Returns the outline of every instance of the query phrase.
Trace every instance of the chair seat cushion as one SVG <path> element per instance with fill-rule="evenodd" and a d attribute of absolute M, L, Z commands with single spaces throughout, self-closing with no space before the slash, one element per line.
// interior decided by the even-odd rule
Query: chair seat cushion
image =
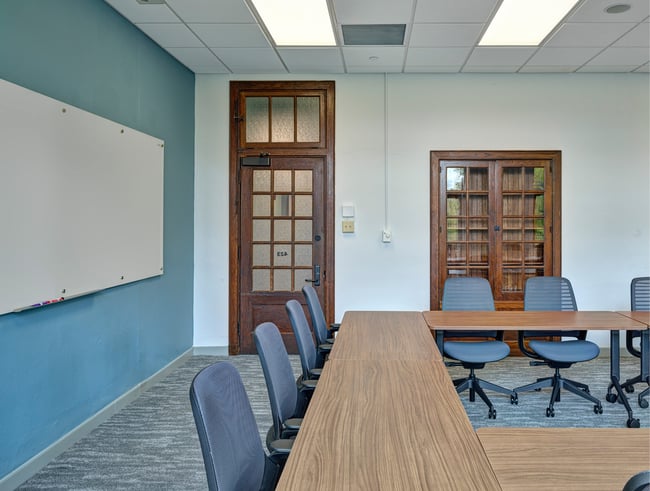
<path fill-rule="evenodd" d="M 505 342 L 498 341 L 464 342 L 448 341 L 444 341 L 444 347 L 445 355 L 456 360 L 469 363 L 484 363 L 497 361 L 507 357 L 510 352 L 510 348 Z"/>
<path fill-rule="evenodd" d="M 543 359 L 558 362 L 567 362 L 567 363 L 588 361 L 597 357 L 600 351 L 598 346 L 591 341 L 583 340 L 557 341 L 558 342 L 530 340 L 529 347 Z"/>

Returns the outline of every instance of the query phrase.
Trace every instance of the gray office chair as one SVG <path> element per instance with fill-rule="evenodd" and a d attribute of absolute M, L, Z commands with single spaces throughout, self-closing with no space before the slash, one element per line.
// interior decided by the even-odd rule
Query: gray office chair
<path fill-rule="evenodd" d="M 267 456 L 263 448 L 254 416 L 240 376 L 236 368 L 230 362 L 219 362 L 204 368 L 193 379 L 190 389 L 190 401 L 201 447 L 209 490 L 214 491 L 273 490 L 280 474 L 280 464 L 274 460 L 275 456 Z"/>
<path fill-rule="evenodd" d="M 318 354 L 306 316 L 302 306 L 297 300 L 293 299 L 288 301 L 285 305 L 296 340 L 297 345 L 301 362 L 302 373 L 297 383 L 302 384 L 309 380 L 317 380 L 320 376 L 322 369 L 322 359 L 319 360 Z"/>
<path fill-rule="evenodd" d="M 638 277 L 631 280 L 631 311 L 650 311 L 650 277 Z M 636 347 L 634 340 L 641 339 L 641 331 L 626 331 L 626 347 L 629 353 L 638 358 L 642 355 L 640 349 Z M 626 392 L 630 393 L 634 392 L 634 384 L 644 382 L 648 384 L 649 380 L 643 380 L 641 374 L 625 381 L 621 386 Z M 649 393 L 650 387 L 646 387 L 638 396 L 638 403 L 640 407 L 646 408 L 650 405 L 646 399 Z"/>
<path fill-rule="evenodd" d="M 594 412 L 602 415 L 602 406 L 600 401 L 589 393 L 589 388 L 586 384 L 563 378 L 560 373 L 560 369 L 567 369 L 575 363 L 588 361 L 597 357 L 601 351 L 595 343 L 586 340 L 587 331 L 554 331 L 553 335 L 575 339 L 569 340 L 553 341 L 536 339 L 549 337 L 549 331 L 522 330 L 518 334 L 518 345 L 523 354 L 535 360 L 530 362 L 531 366 L 546 365 L 554 369 L 554 376 L 538 379 L 536 382 L 514 389 L 518 393 L 552 387 L 552 394 L 546 412 L 546 417 L 554 417 L 554 403 L 560 401 L 560 393 L 563 388 L 594 403 Z M 576 311 L 577 307 L 572 286 L 569 280 L 562 277 L 545 276 L 543 277 L 531 277 L 526 282 L 524 292 L 524 309 L 532 311 Z"/>
<path fill-rule="evenodd" d="M 310 285 L 305 285 L 302 289 L 308 308 L 310 315 L 312 328 L 316 337 L 318 354 L 322 359 L 321 364 L 330 352 L 334 342 L 334 337 L 330 337 L 327 325 L 316 290 Z"/>
<path fill-rule="evenodd" d="M 307 399 L 296 385 L 291 363 L 280 333 L 276 325 L 270 322 L 266 322 L 256 327 L 253 336 L 263 371 L 270 403 L 273 423 L 267 433 L 267 446 L 271 452 L 277 450 L 277 440 L 294 438 L 300 427 L 306 406 Z"/>
<path fill-rule="evenodd" d="M 622 490 L 623 491 L 650 491 L 650 470 L 646 470 L 638 473 L 629 478 Z"/>
<path fill-rule="evenodd" d="M 483 389 L 487 389 L 509 395 L 511 404 L 517 404 L 518 400 L 516 392 L 478 378 L 475 374 L 475 370 L 484 368 L 486 363 L 498 361 L 507 357 L 510 352 L 510 348 L 503 340 L 503 331 L 453 331 L 445 330 L 443 336 L 444 355 L 458 362 L 447 362 L 446 366 L 462 366 L 470 371 L 467 377 L 454 380 L 454 384 L 458 393 L 469 389 L 469 401 L 474 402 L 476 393 L 489 407 L 488 419 L 496 419 L 496 410 Z M 490 284 L 486 279 L 475 277 L 448 278 L 444 285 L 442 303 L 442 310 L 460 310 L 471 311 L 494 310 L 494 303 Z M 447 341 L 447 339 L 472 338 L 492 338 L 486 341 Z"/>

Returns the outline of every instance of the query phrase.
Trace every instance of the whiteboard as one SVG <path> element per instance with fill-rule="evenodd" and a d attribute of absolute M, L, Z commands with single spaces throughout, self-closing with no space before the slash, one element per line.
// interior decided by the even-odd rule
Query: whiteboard
<path fill-rule="evenodd" d="M 99 290 L 163 274 L 163 190 L 164 144 L 161 140 L 0 79 L 0 314 L 53 303 Z"/>

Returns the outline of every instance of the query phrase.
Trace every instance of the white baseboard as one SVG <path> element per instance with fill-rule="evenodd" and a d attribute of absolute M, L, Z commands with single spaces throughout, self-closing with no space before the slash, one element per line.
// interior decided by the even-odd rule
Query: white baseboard
<path fill-rule="evenodd" d="M 167 365 L 151 376 L 138 384 L 128 391 L 113 401 L 75 428 L 30 459 L 19 467 L 0 479 L 0 491 L 5 491 L 13 490 L 33 476 L 46 465 L 114 414 L 136 399 L 145 390 L 162 379 L 169 373 L 184 363 L 193 353 L 193 349 L 189 349 Z"/>

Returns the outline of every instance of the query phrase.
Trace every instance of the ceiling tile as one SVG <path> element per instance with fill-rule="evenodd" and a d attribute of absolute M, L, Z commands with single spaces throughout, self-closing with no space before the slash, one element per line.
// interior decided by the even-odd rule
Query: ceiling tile
<path fill-rule="evenodd" d="M 582 67 L 576 72 L 585 73 L 616 73 L 635 72 L 638 67 L 631 65 L 616 65 L 612 66 L 598 65 L 586 65 Z"/>
<path fill-rule="evenodd" d="M 614 47 L 649 47 L 650 43 L 650 23 L 645 22 L 638 25 L 613 44 Z"/>
<path fill-rule="evenodd" d="M 456 23 L 484 23 L 489 19 L 499 0 L 464 0 L 424 1 L 420 0 L 417 4 L 414 21 L 415 23 L 428 22 L 434 22 L 443 23 L 447 22 Z"/>
<path fill-rule="evenodd" d="M 614 0 L 585 0 L 571 17 L 568 22 L 596 22 L 600 21 L 609 22 L 641 22 L 649 15 L 650 3 L 648 0 L 626 0 L 618 2 Z M 632 5 L 629 11 L 617 14 L 609 14 L 605 12 L 606 8 L 617 3 L 626 3 Z"/>
<path fill-rule="evenodd" d="M 466 60 L 471 49 L 470 47 L 457 47 L 455 48 L 409 48 L 406 61 L 406 68 L 411 68 L 415 66 L 423 67 L 424 66 L 456 66 L 458 70 Z"/>
<path fill-rule="evenodd" d="M 413 0 L 363 0 L 359 1 L 341 0 L 334 0 L 334 9 L 336 13 L 336 20 L 338 24 L 385 24 L 406 23 L 411 21 L 413 5 Z"/>
<path fill-rule="evenodd" d="M 190 23 L 206 22 L 207 23 L 255 23 L 256 21 L 254 17 L 243 0 L 166 0 L 166 2 L 185 22 Z"/>
<path fill-rule="evenodd" d="M 612 47 L 605 50 L 588 63 L 588 65 L 605 66 L 627 66 L 631 65 L 637 67 L 648 62 L 650 58 L 650 51 L 646 48 L 616 48 Z"/>
<path fill-rule="evenodd" d="M 366 66 L 370 67 L 387 66 L 402 66 L 405 54 L 405 47 L 343 47 L 342 49 L 346 65 L 351 66 Z"/>
<path fill-rule="evenodd" d="M 514 73 L 519 71 L 520 65 L 478 65 L 470 66 L 472 65 L 463 67 L 462 73 Z"/>
<path fill-rule="evenodd" d="M 277 51 L 291 73 L 344 73 L 344 68 L 342 56 L 339 48 L 284 48 Z"/>
<path fill-rule="evenodd" d="M 410 38 L 410 46 L 417 47 L 444 47 L 448 46 L 453 47 L 464 46 L 469 47 L 473 46 L 478 42 L 483 26 L 482 24 L 423 24 L 419 23 L 413 25 Z"/>
<path fill-rule="evenodd" d="M 188 25 L 202 41 L 209 47 L 262 47 L 266 48 L 271 47 L 263 32 L 257 24 L 201 24 L 193 23 Z"/>
<path fill-rule="evenodd" d="M 529 57 L 535 52 L 537 48 L 521 47 L 476 47 L 472 52 L 468 60 L 465 68 L 474 67 L 505 67 L 520 66 L 524 64 Z"/>
<path fill-rule="evenodd" d="M 605 23 L 596 22 L 592 23 L 564 23 L 544 46 L 567 47 L 606 47 L 615 41 L 637 25 L 633 23 Z"/>
<path fill-rule="evenodd" d="M 273 49 L 269 48 L 212 48 L 212 50 L 230 70 L 236 73 L 285 73 L 287 71 Z"/>
<path fill-rule="evenodd" d="M 581 65 L 531 65 L 527 64 L 519 69 L 519 73 L 571 73 L 577 70 Z"/>
<path fill-rule="evenodd" d="M 105 0 L 108 4 L 133 23 L 148 22 L 179 22 L 180 20 L 168 6 L 164 4 L 153 4 L 145 5 L 137 3 L 136 0 Z"/>
<path fill-rule="evenodd" d="M 178 23 L 174 24 L 135 24 L 157 43 L 164 48 L 179 47 L 204 47 L 203 43 L 195 36 L 186 25 Z"/>
<path fill-rule="evenodd" d="M 196 73 L 229 73 L 228 70 L 208 48 L 169 48 L 166 50 L 182 63 Z"/>
<path fill-rule="evenodd" d="M 526 64 L 527 67 L 538 66 L 573 66 L 574 69 L 581 66 L 586 63 L 600 52 L 600 48 L 585 47 L 569 48 L 565 48 L 543 47 L 538 50 Z"/>

